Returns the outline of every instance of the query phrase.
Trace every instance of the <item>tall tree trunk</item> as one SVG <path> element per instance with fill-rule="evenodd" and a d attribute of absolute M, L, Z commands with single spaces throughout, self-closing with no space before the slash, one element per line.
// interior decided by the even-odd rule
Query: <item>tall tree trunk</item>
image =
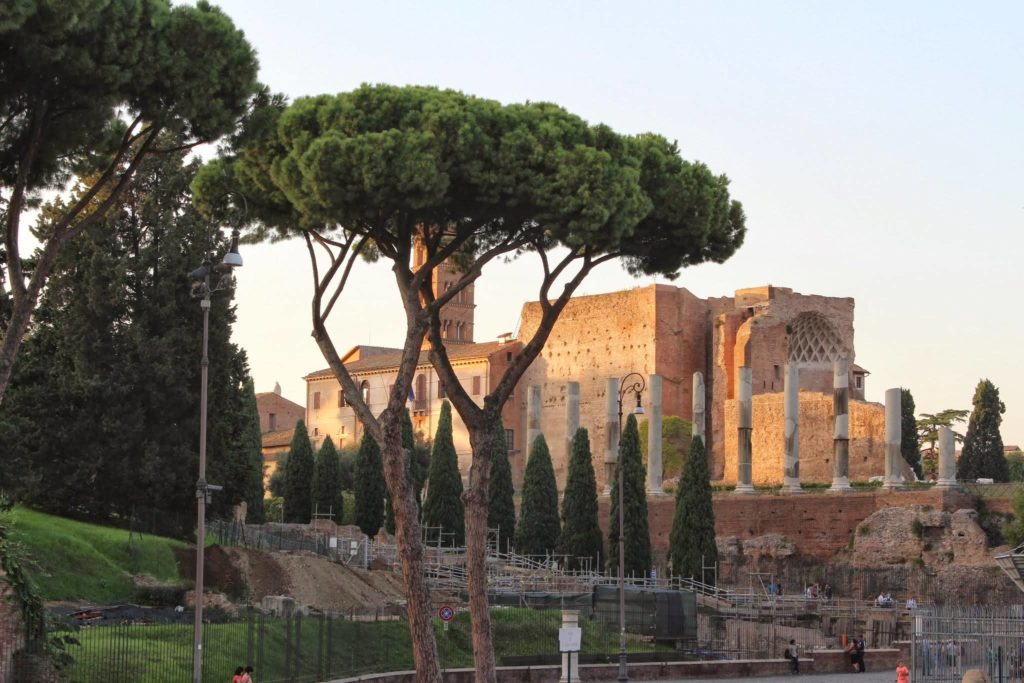
<path fill-rule="evenodd" d="M 433 607 L 430 592 L 425 578 L 423 545 L 417 505 L 402 441 L 400 416 L 388 410 L 380 416 L 379 421 L 384 440 L 382 451 L 386 481 L 391 495 L 396 526 L 395 538 L 407 594 L 407 608 L 417 682 L 441 683 L 441 673 L 433 627 Z"/>
<path fill-rule="evenodd" d="M 11 377 L 18 351 L 30 324 L 32 315 L 36 308 L 41 290 L 56 259 L 58 247 L 51 238 L 41 254 L 26 288 L 19 291 L 24 285 L 20 282 L 10 284 L 13 295 L 11 317 L 5 330 L 0 348 L 0 406 Z"/>
<path fill-rule="evenodd" d="M 465 510 L 468 582 L 467 586 L 469 598 L 476 683 L 496 683 L 496 667 L 491 623 L 488 604 L 486 560 L 488 525 L 488 492 L 495 431 L 491 420 L 481 419 L 479 423 L 469 427 L 472 450 L 472 458 L 470 478 L 471 486 L 465 494 Z"/>

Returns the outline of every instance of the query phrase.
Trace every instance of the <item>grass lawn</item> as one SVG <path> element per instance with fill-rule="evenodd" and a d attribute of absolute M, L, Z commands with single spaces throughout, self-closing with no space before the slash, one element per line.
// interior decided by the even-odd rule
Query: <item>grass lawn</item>
<path fill-rule="evenodd" d="M 47 514 L 16 506 L 11 513 L 13 524 L 12 537 L 23 544 L 37 567 L 30 570 L 45 600 L 84 600 L 106 603 L 133 601 L 134 591 L 129 578 L 131 574 L 149 574 L 164 582 L 176 582 L 181 579 L 171 549 L 188 547 L 185 543 L 162 537 L 136 534 L 129 545 L 129 533 L 125 530 L 89 524 Z"/>

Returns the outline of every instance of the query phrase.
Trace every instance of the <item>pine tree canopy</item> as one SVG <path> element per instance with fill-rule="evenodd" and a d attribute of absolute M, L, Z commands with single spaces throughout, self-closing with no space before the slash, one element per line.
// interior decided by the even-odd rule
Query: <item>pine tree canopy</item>
<path fill-rule="evenodd" d="M 625 577 L 645 577 L 652 566 L 651 544 L 649 534 L 646 492 L 646 472 L 642 460 L 637 422 L 634 414 L 629 414 L 619 444 L 619 461 L 616 470 L 616 479 L 611 488 L 612 505 L 609 526 L 609 572 L 618 575 L 618 534 L 619 496 L 618 477 L 623 476 L 624 517 Z"/>
<path fill-rule="evenodd" d="M 364 430 L 355 468 L 355 522 L 363 532 L 371 539 L 375 537 L 383 525 L 384 521 L 385 495 L 386 489 L 381 452 L 378 443 Z"/>
<path fill-rule="evenodd" d="M 498 530 L 498 549 L 506 553 L 514 543 L 515 525 L 514 489 L 504 426 L 500 418 L 495 421 L 488 495 L 488 528 Z"/>
<path fill-rule="evenodd" d="M 973 409 L 971 413 L 960 459 L 957 468 L 957 478 L 964 480 L 974 480 L 980 478 L 991 478 L 999 483 L 1009 481 L 1009 470 L 1004 451 L 1000 428 L 1005 407 L 999 396 L 999 391 L 990 380 L 985 379 L 978 382 L 973 400 Z"/>
<path fill-rule="evenodd" d="M 516 536 L 516 548 L 518 553 L 524 555 L 546 555 L 555 552 L 560 532 L 560 523 L 558 513 L 558 491 L 550 455 L 546 441 L 541 433 L 533 442 L 525 470 L 520 518 Z"/>
<path fill-rule="evenodd" d="M 465 542 L 465 531 L 464 508 L 462 497 L 463 485 L 453 440 L 451 407 L 448 401 L 444 401 L 441 408 L 437 431 L 435 435 L 429 470 L 427 496 L 423 506 L 423 524 L 427 529 L 440 530 L 440 542 L 446 545 L 463 546 Z M 428 540 L 439 541 L 434 531 L 434 536 Z"/>
<path fill-rule="evenodd" d="M 287 458 L 285 477 L 284 518 L 287 523 L 307 523 L 311 520 L 312 506 L 312 487 L 315 465 L 312 447 L 304 421 L 300 420 L 296 423 L 295 430 Z"/>
<path fill-rule="evenodd" d="M 715 534 L 710 475 L 703 440 L 698 436 L 693 438 L 690 453 L 676 492 L 676 508 L 669 540 L 669 559 L 672 575 L 687 578 L 693 578 L 709 583 L 713 583 L 714 575 L 703 572 L 703 567 L 716 565 L 718 557 Z"/>
<path fill-rule="evenodd" d="M 598 522 L 598 504 L 596 478 L 587 430 L 580 427 L 572 438 L 571 455 L 561 512 L 562 528 L 558 544 L 558 553 L 565 555 L 570 569 L 598 569 L 604 556 L 602 534 Z"/>

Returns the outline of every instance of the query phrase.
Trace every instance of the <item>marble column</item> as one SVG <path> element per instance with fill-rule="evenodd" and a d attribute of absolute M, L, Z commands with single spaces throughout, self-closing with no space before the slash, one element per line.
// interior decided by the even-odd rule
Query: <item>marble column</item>
<path fill-rule="evenodd" d="M 693 374 L 692 381 L 692 436 L 700 436 L 707 451 L 707 440 L 705 434 L 706 430 L 705 415 L 705 407 L 706 393 L 704 379 L 702 373 L 698 371 Z"/>
<path fill-rule="evenodd" d="M 647 475 L 647 489 L 648 495 L 662 495 L 663 468 L 662 453 L 662 419 L 663 415 L 662 400 L 662 379 L 660 375 L 653 374 L 648 376 L 647 387 L 647 394 L 649 411 L 648 416 L 648 452 Z"/>
<path fill-rule="evenodd" d="M 799 369 L 797 363 L 786 363 L 784 373 L 784 478 L 782 492 L 792 494 L 802 493 L 799 475 Z"/>
<path fill-rule="evenodd" d="M 752 369 L 746 366 L 738 368 L 738 388 L 739 410 L 738 433 L 737 470 L 737 480 L 735 492 L 739 494 L 754 494 L 752 483 L 752 447 L 751 438 L 753 425 L 752 420 Z"/>
<path fill-rule="evenodd" d="M 604 495 L 611 495 L 611 485 L 615 476 L 615 470 L 618 458 L 619 427 L 618 404 L 619 378 L 615 377 L 606 379 L 606 418 L 605 422 L 606 444 L 604 463 L 605 463 L 605 478 Z"/>
<path fill-rule="evenodd" d="M 579 409 L 580 394 L 579 396 L 580 386 L 578 382 L 570 381 L 566 383 L 566 456 L 565 461 L 567 474 L 568 468 L 568 464 L 571 460 L 572 450 L 572 441 L 580 425 L 580 414 Z"/>
<path fill-rule="evenodd" d="M 885 391 L 885 475 L 883 487 L 888 490 L 894 490 L 902 484 L 902 476 L 899 465 L 901 458 L 901 441 L 902 421 L 901 416 L 902 392 L 900 388 L 892 388 Z"/>
<path fill-rule="evenodd" d="M 938 434 L 938 479 L 936 483 L 936 488 L 947 489 L 955 488 L 957 484 L 956 477 L 955 442 L 954 434 L 951 428 L 947 426 L 940 426 Z"/>
<path fill-rule="evenodd" d="M 834 438 L 834 476 L 830 491 L 840 493 L 852 491 L 849 480 L 849 358 L 839 358 L 833 362 L 833 388 Z"/>

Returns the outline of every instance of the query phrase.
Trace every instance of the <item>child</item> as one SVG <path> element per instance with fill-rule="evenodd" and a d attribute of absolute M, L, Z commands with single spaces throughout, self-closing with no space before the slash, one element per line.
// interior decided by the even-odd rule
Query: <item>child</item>
<path fill-rule="evenodd" d="M 909 683 L 910 679 L 909 677 L 910 673 L 908 669 L 903 661 L 899 661 L 896 670 L 896 683 Z"/>

